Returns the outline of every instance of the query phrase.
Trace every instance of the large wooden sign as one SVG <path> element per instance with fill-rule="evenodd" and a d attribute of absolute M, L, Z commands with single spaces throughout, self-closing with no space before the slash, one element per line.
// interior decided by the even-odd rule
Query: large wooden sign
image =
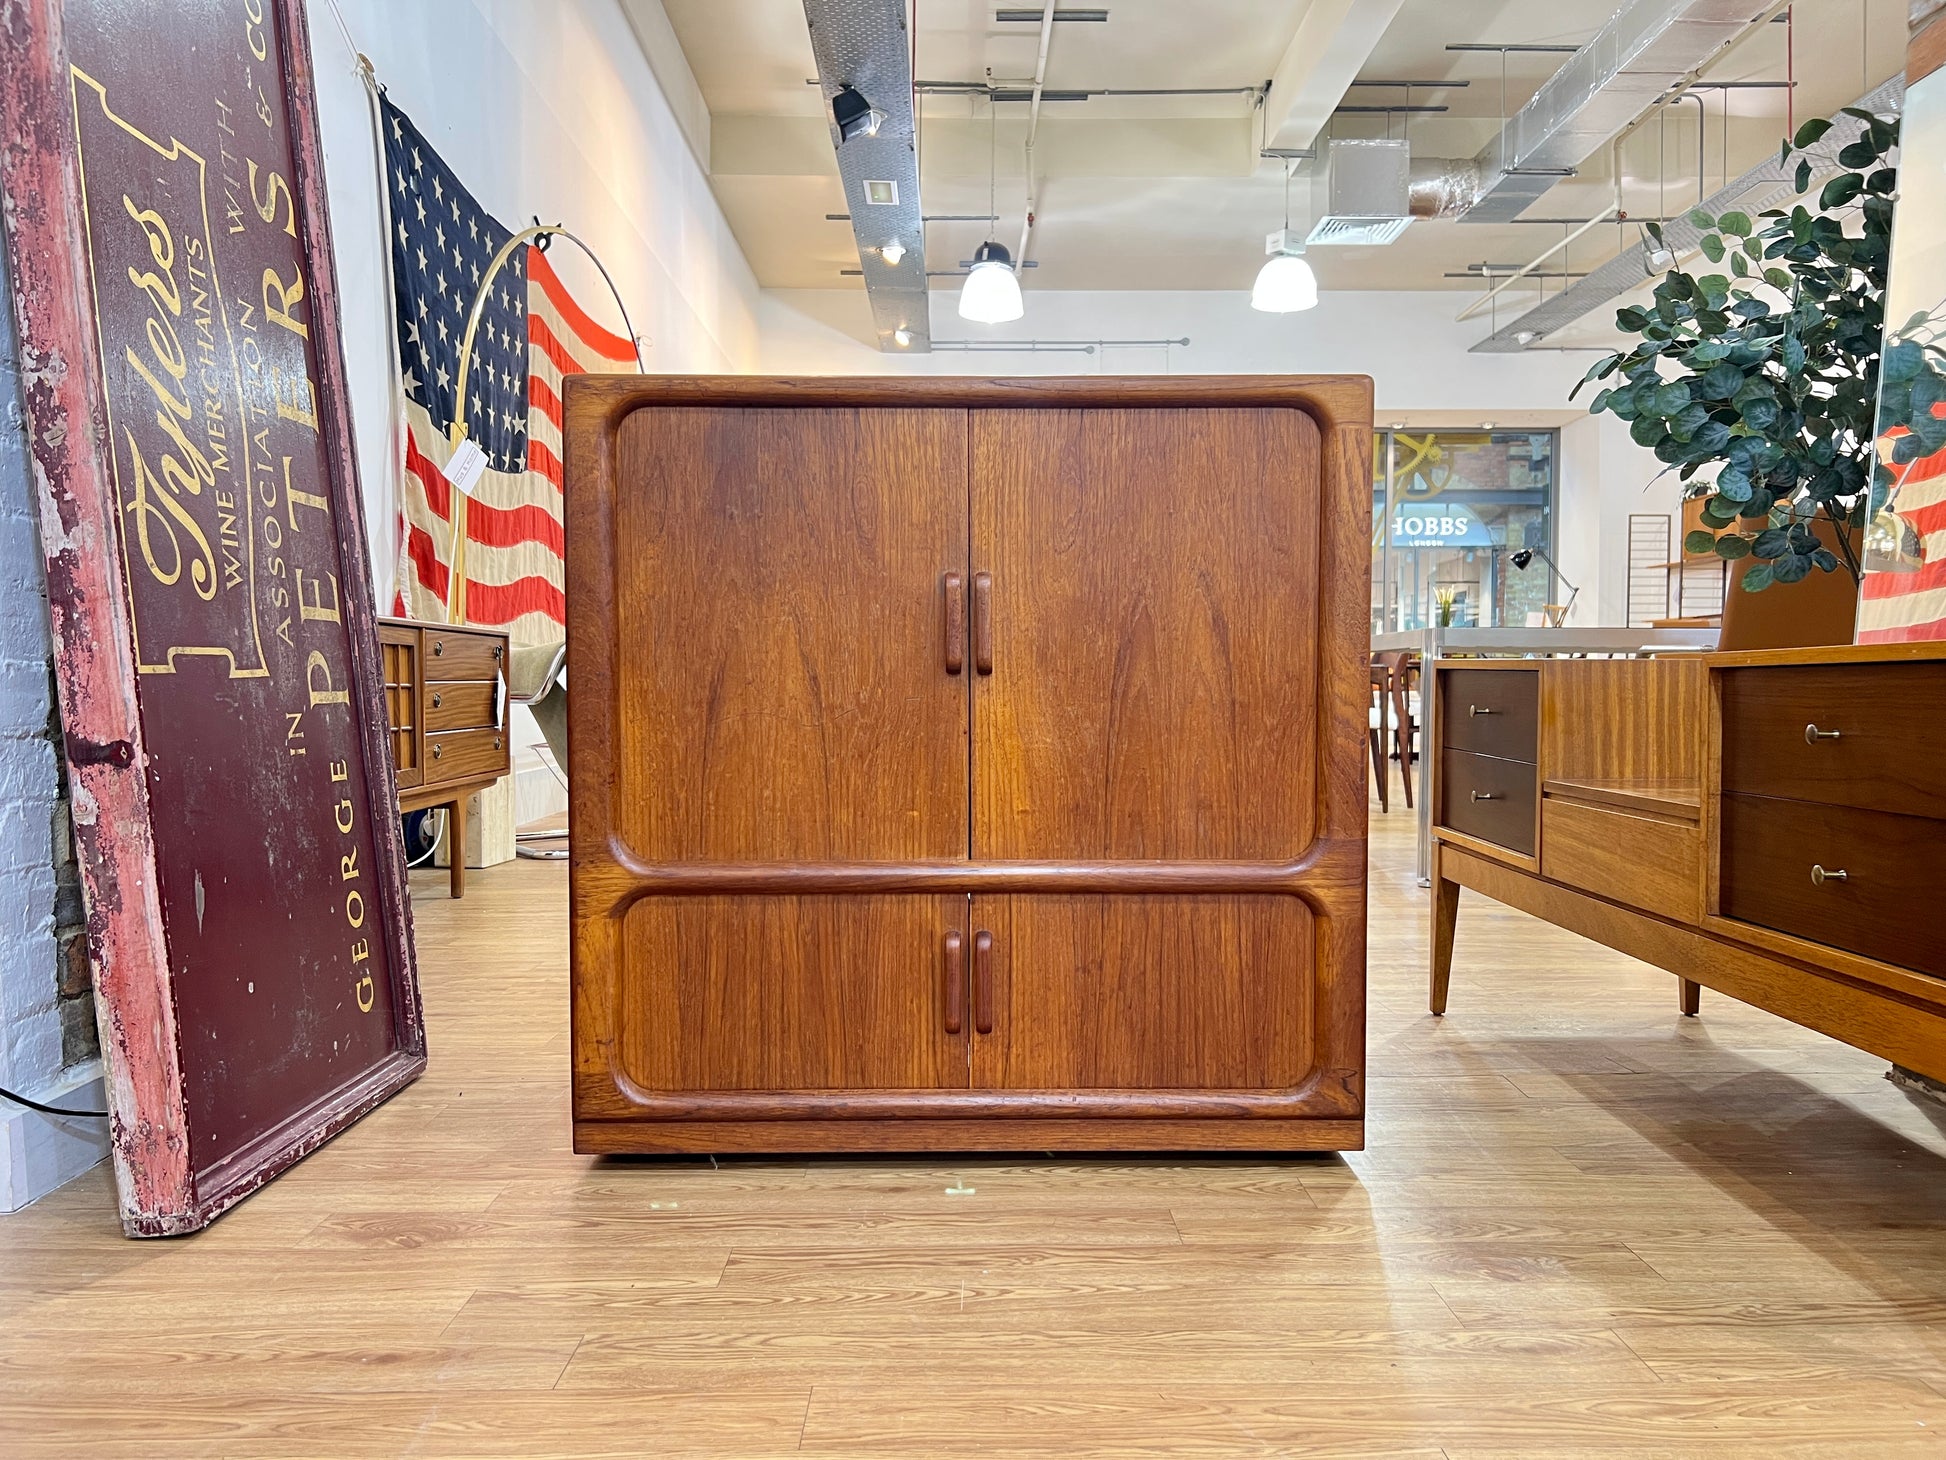
<path fill-rule="evenodd" d="M 76 827 L 84 873 L 124 1225 L 134 1235 L 194 1230 L 417 1076 L 424 1056 L 359 496 L 353 461 L 303 0 L 0 0 L 1 171 Z"/>

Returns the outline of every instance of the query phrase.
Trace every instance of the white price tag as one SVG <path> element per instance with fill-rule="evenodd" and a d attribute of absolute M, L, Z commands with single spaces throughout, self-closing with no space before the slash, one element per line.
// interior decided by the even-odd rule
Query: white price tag
<path fill-rule="evenodd" d="M 485 452 L 470 438 L 463 442 L 442 468 L 442 473 L 458 490 L 470 496 L 488 461 Z"/>

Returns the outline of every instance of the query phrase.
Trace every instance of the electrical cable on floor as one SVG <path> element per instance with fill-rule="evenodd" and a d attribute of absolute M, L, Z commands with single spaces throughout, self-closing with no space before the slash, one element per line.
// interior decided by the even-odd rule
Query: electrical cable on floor
<path fill-rule="evenodd" d="M 41 1113 L 60 1116 L 69 1116 L 99 1119 L 109 1119 L 109 1112 L 104 1110 L 70 1109 L 44 1104 L 0 1086 L 0 1097 Z"/>

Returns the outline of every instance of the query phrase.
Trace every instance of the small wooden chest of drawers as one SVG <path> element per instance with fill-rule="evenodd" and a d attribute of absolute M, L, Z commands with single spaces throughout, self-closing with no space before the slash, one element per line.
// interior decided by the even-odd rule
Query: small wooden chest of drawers
<path fill-rule="evenodd" d="M 395 619 L 379 620 L 385 692 L 401 812 L 443 806 L 449 808 L 448 841 L 452 896 L 464 895 L 467 798 L 510 772 L 511 754 L 506 722 L 509 637 L 496 630 Z"/>
<path fill-rule="evenodd" d="M 1946 661 L 1769 666 L 1726 669 L 1721 673 L 1722 741 L 1719 900 L 1722 916 L 1886 963 L 1946 979 L 1946 925 L 1937 914 L 1946 897 L 1946 765 L 1939 758 L 1940 726 L 1946 723 Z"/>

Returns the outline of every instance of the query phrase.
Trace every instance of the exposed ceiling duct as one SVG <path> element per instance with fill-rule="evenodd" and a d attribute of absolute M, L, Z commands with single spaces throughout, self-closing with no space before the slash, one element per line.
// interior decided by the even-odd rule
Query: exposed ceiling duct
<path fill-rule="evenodd" d="M 1652 274 L 1647 262 L 1647 245 L 1639 240 L 1557 294 L 1505 324 L 1471 347 L 1473 352 L 1517 352 L 1562 329 L 1593 310 L 1643 284 Z M 1796 200 L 1794 160 L 1787 165 L 1775 153 L 1697 205 L 1714 217 L 1736 208 L 1754 217 L 1766 208 L 1787 207 Z M 1837 152 L 1860 136 L 1865 124 L 1843 113 L 1835 116 L 1833 128 L 1808 151 L 1820 173 L 1838 170 Z M 1903 107 L 1904 77 L 1895 76 L 1850 104 L 1873 115 L 1897 115 Z M 1679 255 L 1695 250 L 1702 231 L 1682 215 L 1664 225 L 1664 240 Z"/>
<path fill-rule="evenodd" d="M 1780 0 L 1631 0 L 1558 70 L 1475 158 L 1482 184 L 1476 200 L 1459 215 L 1465 222 L 1496 223 L 1513 220 L 1661 97 L 1687 79 L 1749 29 L 1783 7 Z"/>
<path fill-rule="evenodd" d="M 905 0 L 803 0 L 814 58 L 880 348 L 893 353 L 924 353 L 930 350 L 929 307 L 916 149 L 916 124 Z M 843 138 L 830 112 L 831 102 L 847 87 L 861 95 L 880 116 L 871 134 Z"/>

